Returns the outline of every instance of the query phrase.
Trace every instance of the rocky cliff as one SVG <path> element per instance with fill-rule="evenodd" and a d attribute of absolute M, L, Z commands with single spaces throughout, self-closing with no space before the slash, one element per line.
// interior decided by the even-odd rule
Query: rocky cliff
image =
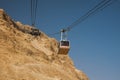
<path fill-rule="evenodd" d="M 58 50 L 58 42 L 53 38 L 51 38 L 46 35 L 42 32 L 40 30 L 40 35 L 37 36 L 33 35 L 31 30 L 33 29 L 32 27 L 28 25 L 24 25 L 19 22 L 16 22 L 11 19 L 1 8 L 0 10 L 0 80 L 88 80 L 87 76 L 81 71 L 76 69 L 72 61 L 69 57 L 68 55 L 59 55 L 57 54 Z"/>

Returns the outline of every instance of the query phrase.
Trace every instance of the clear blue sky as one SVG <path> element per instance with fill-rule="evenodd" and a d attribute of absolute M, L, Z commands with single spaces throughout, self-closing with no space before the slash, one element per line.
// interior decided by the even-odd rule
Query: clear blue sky
<path fill-rule="evenodd" d="M 69 55 L 73 60 L 77 68 L 84 71 L 88 76 L 91 80 L 120 80 L 120 0 L 115 0 L 117 1 L 103 10 L 92 16 L 87 19 L 83 22 L 78 25 L 69 32 L 69 37 L 68 37 L 71 43 L 71 49 L 69 53 Z M 63 28 L 69 25 L 76 20 L 99 2 L 102 0 L 39 0 L 38 4 L 37 19 L 36 26 L 41 30 L 47 34 L 53 33 L 58 31 Z M 30 21 L 31 20 L 30 13 L 30 0 L 0 0 L 0 8 L 3 8 L 14 20 L 22 22 L 24 24 L 31 24 Z M 60 35 L 54 35 L 56 36 L 51 36 L 58 40 L 60 39 Z"/>

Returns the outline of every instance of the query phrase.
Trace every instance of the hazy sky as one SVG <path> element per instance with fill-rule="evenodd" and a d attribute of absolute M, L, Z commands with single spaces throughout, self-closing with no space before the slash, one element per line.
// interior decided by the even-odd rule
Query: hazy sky
<path fill-rule="evenodd" d="M 78 25 L 74 28 L 68 33 L 68 38 L 70 41 L 71 49 L 69 53 L 69 55 L 72 59 L 73 60 L 76 67 L 81 70 L 85 72 L 90 79 L 91 80 L 120 80 L 120 0 L 116 0 L 113 4 L 100 11 L 87 19 L 83 22 Z M 51 34 L 52 33 L 57 32 L 61 29 L 66 27 L 79 18 L 83 15 L 89 10 L 102 0 L 38 0 L 38 7 L 37 16 L 36 27 L 38 28 L 47 34 Z M 0 8 L 4 9 L 14 20 L 22 22 L 24 24 L 31 24 L 30 19 L 31 21 L 30 10 L 30 0 L 0 0 Z M 50 37 L 55 37 L 58 41 L 60 39 L 60 35 L 54 35 Z"/>

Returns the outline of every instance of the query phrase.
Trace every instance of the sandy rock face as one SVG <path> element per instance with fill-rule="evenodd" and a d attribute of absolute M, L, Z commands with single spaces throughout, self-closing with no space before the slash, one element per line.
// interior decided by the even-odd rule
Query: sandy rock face
<path fill-rule="evenodd" d="M 51 38 L 50 38 L 42 32 L 40 30 L 41 34 L 39 36 L 35 36 L 31 34 L 31 27 L 28 25 L 24 25 L 19 22 L 16 22 L 11 19 L 4 11 L 5 10 L 0 9 L 0 80 L 89 80 L 87 76 L 81 71 L 77 70 L 74 66 L 73 62 L 72 61 L 69 57 L 68 55 L 59 55 L 57 54 L 58 50 L 58 43 L 55 39 Z"/>

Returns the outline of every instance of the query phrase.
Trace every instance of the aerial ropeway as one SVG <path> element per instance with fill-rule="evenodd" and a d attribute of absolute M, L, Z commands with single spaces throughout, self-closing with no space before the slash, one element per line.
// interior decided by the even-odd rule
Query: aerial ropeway
<path fill-rule="evenodd" d="M 35 27 L 36 19 L 37 6 L 38 0 L 31 0 L 31 22 L 32 26 L 30 34 L 36 36 L 38 36 L 42 33 L 39 31 L 40 30 Z"/>
<path fill-rule="evenodd" d="M 61 39 L 59 45 L 59 49 L 58 54 L 62 54 L 67 55 L 70 49 L 70 44 L 68 40 L 67 39 L 67 34 L 66 30 L 62 29 L 61 32 Z"/>

